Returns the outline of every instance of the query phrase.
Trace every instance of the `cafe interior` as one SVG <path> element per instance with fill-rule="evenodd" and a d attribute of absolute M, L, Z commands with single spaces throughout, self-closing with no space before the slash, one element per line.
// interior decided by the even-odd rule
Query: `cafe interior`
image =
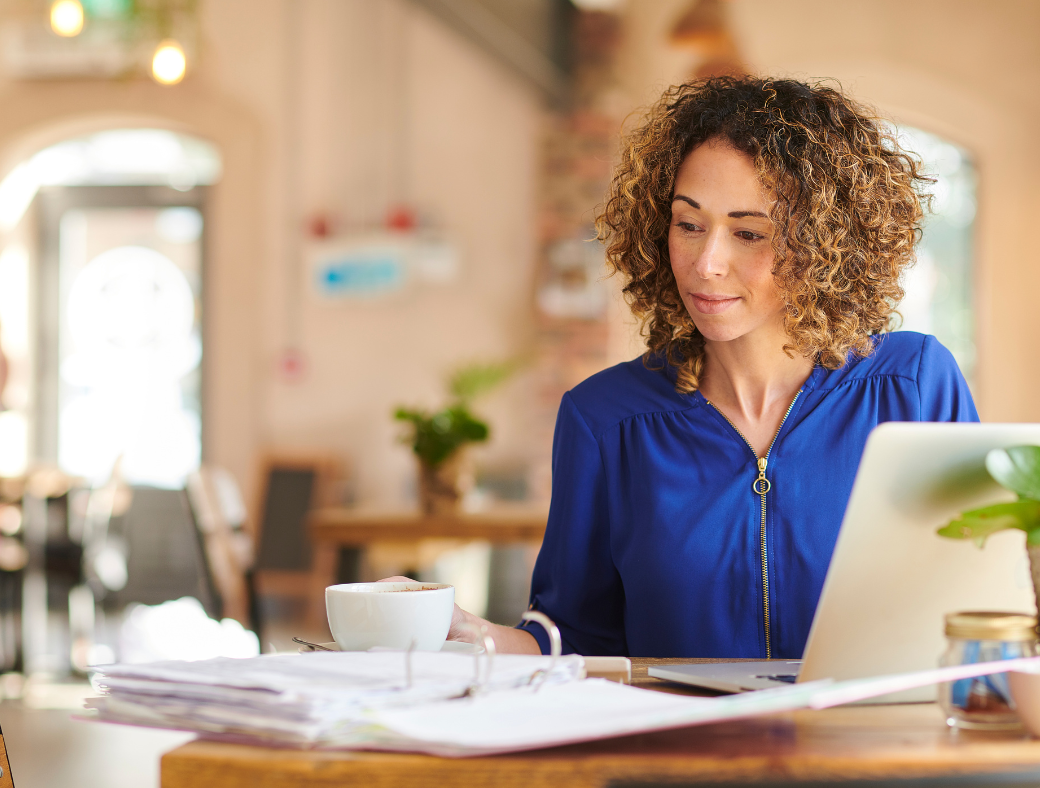
<path fill-rule="evenodd" d="M 1040 252 L 1029 234 L 1040 199 L 1035 130 L 1040 122 L 1040 4 L 1026 0 L 1 0 L 0 19 L 0 723 L 18 786 L 159 786 L 161 755 L 192 739 L 192 734 L 77 721 L 95 664 L 297 653 L 300 641 L 328 643 L 324 587 L 400 575 L 455 586 L 457 603 L 494 623 L 514 625 L 528 606 L 530 578 L 549 510 L 554 422 L 562 395 L 591 374 L 642 354 L 645 342 L 606 263 L 594 226 L 624 134 L 669 84 L 741 72 L 832 83 L 881 112 L 936 178 L 934 201 L 900 307 L 903 328 L 934 334 L 958 359 L 984 422 L 1040 422 L 1040 366 L 1032 364 L 1040 323 Z M 450 445 L 431 448 L 421 438 L 451 420 Z"/>

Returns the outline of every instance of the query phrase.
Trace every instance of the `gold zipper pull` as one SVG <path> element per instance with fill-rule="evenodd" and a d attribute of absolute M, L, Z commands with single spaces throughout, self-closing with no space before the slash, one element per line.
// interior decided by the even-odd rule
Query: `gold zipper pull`
<path fill-rule="evenodd" d="M 754 493 L 763 496 L 767 494 L 771 488 L 771 482 L 766 478 L 767 458 L 763 457 L 757 460 L 757 464 L 759 475 L 753 483 L 753 489 Z"/>

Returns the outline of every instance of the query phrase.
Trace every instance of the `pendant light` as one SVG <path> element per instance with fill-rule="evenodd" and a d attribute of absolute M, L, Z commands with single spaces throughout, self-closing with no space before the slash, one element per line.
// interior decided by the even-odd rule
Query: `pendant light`
<path fill-rule="evenodd" d="M 160 43 L 156 49 L 152 61 L 152 74 L 154 79 L 161 84 L 172 85 L 179 83 L 184 77 L 186 70 L 186 57 L 182 46 L 175 40 L 169 39 Z"/>

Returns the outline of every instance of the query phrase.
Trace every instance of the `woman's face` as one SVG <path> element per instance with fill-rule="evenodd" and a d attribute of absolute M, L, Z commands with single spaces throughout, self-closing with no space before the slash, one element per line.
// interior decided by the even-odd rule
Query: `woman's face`
<path fill-rule="evenodd" d="M 668 245 L 672 269 L 683 301 L 698 331 L 709 341 L 731 341 L 757 332 L 777 330 L 785 307 L 783 297 L 773 279 L 772 223 L 768 216 L 771 199 L 759 182 L 752 159 L 722 141 L 709 141 L 696 147 L 682 163 L 675 180 Z"/>

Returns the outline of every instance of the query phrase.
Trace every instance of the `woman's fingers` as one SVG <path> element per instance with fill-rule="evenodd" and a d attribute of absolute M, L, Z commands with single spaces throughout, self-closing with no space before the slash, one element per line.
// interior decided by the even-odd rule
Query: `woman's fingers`
<path fill-rule="evenodd" d="M 466 626 L 469 622 L 469 614 L 455 603 L 452 619 L 447 638 L 447 640 L 452 641 L 474 642 L 474 634 Z"/>

